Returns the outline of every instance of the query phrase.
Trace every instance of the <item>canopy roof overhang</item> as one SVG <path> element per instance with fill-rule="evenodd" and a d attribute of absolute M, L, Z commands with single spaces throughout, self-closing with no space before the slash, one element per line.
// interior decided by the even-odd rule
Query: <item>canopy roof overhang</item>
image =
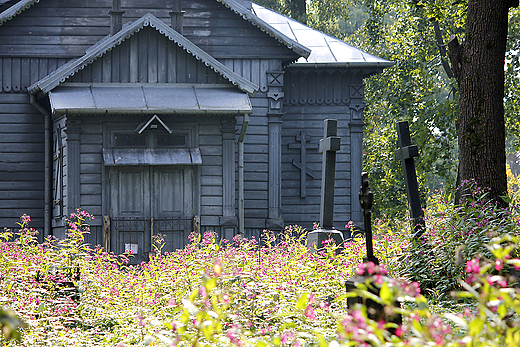
<path fill-rule="evenodd" d="M 56 115 L 69 114 L 97 115 L 108 114 L 229 114 L 252 114 L 252 107 L 248 95 L 232 86 L 211 84 L 210 85 L 174 84 L 121 84 L 111 83 L 107 84 L 97 83 L 86 84 L 82 83 L 64 83 L 48 93 L 52 113 Z"/>
<path fill-rule="evenodd" d="M 202 158 L 199 148 L 175 148 L 163 149 L 158 148 L 154 149 L 103 149 L 103 155 L 104 165 L 108 166 L 131 165 L 198 165 L 202 164 Z"/>

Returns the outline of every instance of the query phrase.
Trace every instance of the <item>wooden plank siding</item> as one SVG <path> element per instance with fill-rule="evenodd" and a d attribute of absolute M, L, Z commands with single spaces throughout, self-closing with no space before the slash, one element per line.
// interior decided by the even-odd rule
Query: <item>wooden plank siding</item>
<path fill-rule="evenodd" d="M 75 57 L 83 55 L 85 50 L 110 33 L 110 18 L 108 12 L 111 8 L 112 0 L 78 0 L 74 1 L 56 0 L 46 0 L 36 4 L 2 25 L 0 40 L 0 56 L 19 57 Z M 287 61 L 297 60 L 296 54 L 284 45 L 215 0 L 183 1 L 184 19 L 184 35 L 201 48 L 216 58 L 233 57 L 253 57 L 258 58 L 276 56 Z M 162 0 L 145 1 L 137 0 L 130 0 L 123 3 L 123 24 L 138 19 L 148 12 L 170 25 L 170 18 L 171 4 Z"/>
<path fill-rule="evenodd" d="M 29 98 L 27 94 L 21 93 L 0 93 L 0 139 L 1 143 L 0 158 L 0 227 L 17 228 L 16 223 L 21 215 L 26 214 L 31 215 L 32 223 L 29 225 L 42 231 L 43 227 L 44 195 L 44 144 L 43 140 L 44 120 L 43 116 L 29 104 Z"/>
<path fill-rule="evenodd" d="M 31 58 L 9 57 L 0 57 L 0 82 L 1 92 L 17 92 L 21 91 L 26 92 L 28 87 L 42 78 L 46 76 L 49 72 L 66 63 L 69 59 L 61 58 Z"/>
<path fill-rule="evenodd" d="M 195 83 L 216 84 L 229 83 L 227 80 L 210 68 L 153 28 L 146 27 L 92 63 L 69 78 L 70 82 L 134 83 Z"/>
<path fill-rule="evenodd" d="M 289 70 L 285 75 L 285 91 L 282 142 L 282 201 L 284 221 L 288 224 L 298 224 L 308 229 L 312 228 L 313 222 L 319 222 L 322 167 L 322 154 L 318 152 L 319 141 L 323 136 L 324 118 L 338 119 L 338 134 L 341 138 L 341 150 L 337 153 L 335 195 L 334 220 L 335 227 L 339 230 L 343 230 L 345 224 L 352 219 L 351 195 L 355 198 L 358 197 L 351 192 L 357 190 L 351 186 L 352 149 L 351 124 L 355 119 L 355 109 L 362 106 L 362 76 L 351 71 L 326 71 L 319 73 L 312 71 L 303 72 L 295 70 Z M 301 197 L 300 169 L 293 165 L 293 160 L 300 162 L 300 148 L 294 147 L 300 144 L 299 136 L 303 130 L 310 136 L 310 140 L 307 144 L 307 165 L 314 173 L 316 178 L 306 175 L 306 197 Z"/>

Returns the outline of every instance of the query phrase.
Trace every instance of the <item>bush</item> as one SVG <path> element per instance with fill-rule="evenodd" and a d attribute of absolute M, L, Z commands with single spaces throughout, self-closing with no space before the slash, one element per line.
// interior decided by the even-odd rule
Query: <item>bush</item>
<path fill-rule="evenodd" d="M 488 193 L 481 190 L 473 184 L 466 182 L 465 187 L 467 192 L 465 205 L 454 206 L 439 196 L 435 196 L 430 200 L 426 215 L 427 230 L 421 239 L 415 240 L 409 235 L 410 248 L 401 257 L 398 262 L 399 266 L 398 274 L 409 281 L 416 281 L 427 295 L 432 298 L 447 299 L 452 291 L 462 290 L 461 282 L 466 278 L 465 267 L 467 262 L 472 259 L 477 258 L 484 260 L 492 258 L 492 253 L 485 246 L 494 238 L 507 235 L 514 236 L 519 236 L 519 217 L 518 212 L 514 206 L 508 209 L 501 208 L 495 202 L 488 200 Z M 517 257 L 519 252 L 515 251 L 512 256 Z"/>

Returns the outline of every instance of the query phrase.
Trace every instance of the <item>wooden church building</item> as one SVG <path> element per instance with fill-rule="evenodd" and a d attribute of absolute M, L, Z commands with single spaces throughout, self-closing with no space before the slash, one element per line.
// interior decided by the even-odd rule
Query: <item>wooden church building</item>
<path fill-rule="evenodd" d="M 88 242 L 104 245 L 117 253 L 130 249 L 144 259 L 154 235 L 163 234 L 166 238 L 166 251 L 184 246 L 191 230 L 212 230 L 229 239 L 241 230 L 247 236 L 258 235 L 263 229 L 278 230 L 291 223 L 310 228 L 319 218 L 322 154 L 317 151 L 326 118 L 338 119 L 338 134 L 341 138 L 341 150 L 337 153 L 334 220 L 340 231 L 348 221 L 362 221 L 358 197 L 362 164 L 363 78 L 381 71 L 392 64 L 247 0 L 99 0 L 2 0 L 0 10 L 0 227 L 15 228 L 21 214 L 31 214 L 33 226 L 46 234 L 64 238 L 66 218 L 79 207 L 95 215 Z"/>

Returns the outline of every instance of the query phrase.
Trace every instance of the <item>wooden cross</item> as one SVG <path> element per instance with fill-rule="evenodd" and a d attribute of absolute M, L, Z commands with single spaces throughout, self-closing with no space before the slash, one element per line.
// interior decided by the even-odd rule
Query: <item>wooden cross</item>
<path fill-rule="evenodd" d="M 411 144 L 411 141 L 408 122 L 407 121 L 397 122 L 398 143 L 399 149 L 395 151 L 396 158 L 402 162 L 407 195 L 408 199 L 411 218 L 415 233 L 413 238 L 417 238 L 421 236 L 425 228 L 424 215 L 420 202 L 417 178 L 413 158 L 419 155 L 417 146 Z"/>
<path fill-rule="evenodd" d="M 306 196 L 306 175 L 308 175 L 315 179 L 316 179 L 316 174 L 307 165 L 307 149 L 317 148 L 317 146 L 309 143 L 311 139 L 311 136 L 304 131 L 301 131 L 300 134 L 295 137 L 297 143 L 292 143 L 288 145 L 290 149 L 296 148 L 300 148 L 300 162 L 293 158 L 292 164 L 300 170 L 300 196 L 305 199 Z"/>
<path fill-rule="evenodd" d="M 334 192 L 335 178 L 336 154 L 340 149 L 341 138 L 337 136 L 337 120 L 330 119 L 326 119 L 324 129 L 324 138 L 319 141 L 319 152 L 323 153 L 322 176 L 321 194 L 320 217 L 320 227 L 324 229 L 333 229 Z"/>

